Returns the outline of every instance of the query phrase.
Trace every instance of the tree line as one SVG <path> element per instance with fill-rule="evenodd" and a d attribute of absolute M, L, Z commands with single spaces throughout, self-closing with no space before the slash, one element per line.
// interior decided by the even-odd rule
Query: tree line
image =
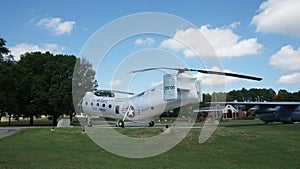
<path fill-rule="evenodd" d="M 290 102 L 294 101 L 296 102 L 300 102 L 300 91 L 296 92 L 288 92 L 287 90 L 283 89 L 279 90 L 277 94 L 273 89 L 267 89 L 263 88 L 259 89 L 257 88 L 247 89 L 243 88 L 240 90 L 233 90 L 226 93 L 222 92 L 215 92 L 211 94 L 207 93 L 208 94 L 203 94 L 203 98 L 204 102 L 208 102 L 215 99 L 212 98 L 217 98 L 224 97 L 224 101 L 226 98 L 226 101 L 230 102 L 234 101 L 245 102 Z"/>
<path fill-rule="evenodd" d="M 95 71 L 93 71 L 92 66 L 87 60 L 78 58 L 73 55 L 63 55 L 61 54 L 55 55 L 48 52 L 43 53 L 37 52 L 27 53 L 21 56 L 21 58 L 18 62 L 14 61 L 12 56 L 8 55 L 10 50 L 5 47 L 5 41 L 0 37 L 0 117 L 0 121 L 2 116 L 8 115 L 10 121 L 12 114 L 15 118 L 24 117 L 30 117 L 30 125 L 33 125 L 33 119 L 42 115 L 50 115 L 53 121 L 53 125 L 56 125 L 58 117 L 64 114 L 70 114 L 71 119 L 74 111 L 74 107 L 72 99 L 74 99 L 74 103 L 79 101 L 83 96 L 85 92 L 78 92 L 73 96 L 77 96 L 72 98 L 72 90 L 83 91 L 93 90 L 93 83 L 95 76 Z M 74 70 L 75 64 L 77 69 Z M 74 74 L 76 78 L 73 79 Z"/>

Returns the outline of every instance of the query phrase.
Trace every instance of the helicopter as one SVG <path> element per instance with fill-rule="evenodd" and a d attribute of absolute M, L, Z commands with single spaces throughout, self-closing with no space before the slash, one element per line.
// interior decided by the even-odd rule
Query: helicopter
<path fill-rule="evenodd" d="M 160 69 L 164 69 L 177 71 L 177 73 L 171 74 L 167 73 L 163 75 L 163 82 L 140 93 L 136 94 L 128 92 L 124 92 L 113 90 L 99 90 L 96 92 L 106 91 L 130 95 L 127 97 L 119 97 L 121 98 L 99 96 L 94 92 L 86 92 L 85 95 L 78 104 L 80 111 L 88 117 L 88 125 L 91 125 L 91 121 L 90 117 L 95 116 L 117 120 L 116 125 L 118 127 L 125 127 L 127 122 L 142 122 L 148 119 L 153 119 L 163 113 L 188 104 L 198 103 L 202 101 L 202 81 L 191 75 L 185 72 L 197 72 L 206 74 L 226 76 L 252 80 L 261 81 L 263 78 L 240 74 L 207 70 L 183 68 L 173 68 L 160 67 L 156 68 L 149 68 L 128 72 L 129 74 Z M 154 120 L 150 120 L 146 122 L 150 127 L 154 126 Z"/>

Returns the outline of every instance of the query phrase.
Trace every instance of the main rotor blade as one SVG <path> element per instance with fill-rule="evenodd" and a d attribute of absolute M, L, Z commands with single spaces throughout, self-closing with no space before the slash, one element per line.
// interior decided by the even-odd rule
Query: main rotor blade
<path fill-rule="evenodd" d="M 161 67 L 158 67 L 154 68 L 149 68 L 138 70 L 128 72 L 129 74 L 141 72 L 155 70 L 163 69 L 172 70 L 179 71 L 183 71 L 186 69 L 175 68 Z"/>
<path fill-rule="evenodd" d="M 135 73 L 147 71 L 161 69 L 174 70 L 179 72 L 177 73 L 182 73 L 186 71 L 195 71 L 200 73 L 209 74 L 217 75 L 228 76 L 240 78 L 252 80 L 260 81 L 263 79 L 259 77 L 257 77 L 246 75 L 233 73 L 223 72 L 214 71 L 206 70 L 196 69 L 180 68 L 174 68 L 162 67 L 158 67 L 156 68 L 150 68 L 138 70 L 132 71 L 127 73 Z"/>
<path fill-rule="evenodd" d="M 220 75 L 224 76 L 228 76 L 240 78 L 252 80 L 261 81 L 262 79 L 263 78 L 246 75 L 233 73 L 224 72 L 220 72 L 207 70 L 198 70 L 190 69 L 190 71 L 195 71 L 206 74 Z"/>

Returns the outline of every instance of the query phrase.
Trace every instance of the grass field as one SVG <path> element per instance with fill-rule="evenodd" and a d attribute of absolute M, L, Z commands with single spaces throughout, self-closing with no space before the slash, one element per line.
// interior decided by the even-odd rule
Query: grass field
<path fill-rule="evenodd" d="M 133 159 L 117 156 L 106 151 L 99 147 L 90 140 L 88 136 L 81 134 L 81 128 L 59 128 L 52 132 L 47 128 L 37 128 L 21 129 L 17 134 L 4 138 L 0 139 L 0 168 L 103 168 L 204 168 L 299 168 L 300 164 L 300 124 L 286 125 L 278 124 L 264 125 L 259 121 L 252 121 L 233 120 L 226 122 L 222 122 L 211 138 L 203 144 L 198 143 L 199 134 L 201 129 L 192 129 L 186 138 L 179 144 L 167 152 L 160 155 L 148 158 L 138 159 Z M 126 134 L 136 136 L 145 133 L 159 133 L 162 129 L 152 128 L 141 129 L 133 128 L 119 129 Z"/>

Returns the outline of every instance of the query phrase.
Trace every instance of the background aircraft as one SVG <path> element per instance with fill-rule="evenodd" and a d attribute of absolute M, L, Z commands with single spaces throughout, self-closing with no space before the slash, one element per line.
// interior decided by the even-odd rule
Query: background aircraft
<path fill-rule="evenodd" d="M 238 106 L 241 110 L 245 111 L 250 109 L 255 113 L 256 117 L 260 119 L 266 123 L 273 122 L 277 122 L 288 123 L 299 122 L 300 120 L 300 102 L 219 102 L 211 103 L 212 104 L 228 104 Z"/>
<path fill-rule="evenodd" d="M 116 125 L 120 127 L 125 127 L 125 121 L 147 121 L 150 127 L 154 125 L 154 121 L 149 120 L 154 118 L 164 112 L 189 104 L 198 103 L 202 101 L 202 86 L 201 81 L 191 75 L 186 73 L 188 71 L 194 71 L 202 73 L 234 77 L 259 81 L 263 79 L 251 76 L 232 73 L 203 70 L 174 68 L 149 68 L 130 72 L 128 73 L 135 73 L 159 69 L 165 69 L 174 70 L 178 72 L 177 74 L 165 74 L 163 77 L 163 83 L 144 91 L 144 92 L 124 98 L 101 97 L 92 92 L 87 92 L 79 104 L 79 109 L 89 117 L 94 116 L 100 116 L 100 117 L 116 119 L 118 121 Z M 88 117 L 88 125 L 91 121 Z"/>

